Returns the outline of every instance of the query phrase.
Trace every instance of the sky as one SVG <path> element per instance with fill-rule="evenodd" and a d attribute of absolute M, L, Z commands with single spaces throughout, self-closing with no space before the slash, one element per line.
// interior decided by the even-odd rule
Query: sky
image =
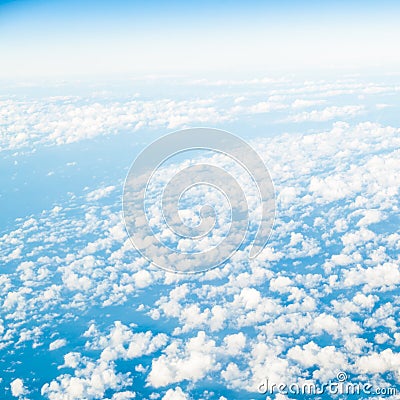
<path fill-rule="evenodd" d="M 97 399 L 153 399 L 168 400 L 254 398 L 267 377 L 272 385 L 310 382 L 320 386 L 347 373 L 349 382 L 372 384 L 374 389 L 400 387 L 400 231 L 400 162 L 399 5 L 392 1 L 273 1 L 164 2 L 88 1 L 0 1 L 0 217 L 0 399 L 63 400 Z M 249 205 L 248 238 L 224 265 L 199 274 L 175 274 L 153 266 L 131 244 L 124 220 L 121 201 L 128 171 L 139 153 L 160 136 L 189 127 L 212 127 L 230 132 L 248 142 L 265 163 L 273 182 L 276 209 L 274 225 L 267 245 L 257 258 L 248 258 L 259 221 L 259 197 L 251 163 L 201 151 L 185 152 L 156 167 L 143 202 L 151 233 L 164 240 L 166 254 L 175 249 L 179 255 L 216 246 L 220 254 L 226 254 L 220 245 L 229 234 L 232 197 L 220 194 L 221 185 L 191 185 L 181 196 L 179 214 L 189 226 L 198 226 L 200 206 L 212 203 L 217 216 L 212 231 L 198 242 L 171 233 L 160 193 L 189 166 L 220 166 L 241 186 Z M 321 71 L 333 72 L 331 79 L 318 76 Z M 399 395 L 378 397 L 397 400 Z M 365 68 L 376 74 L 361 74 Z M 301 72 L 312 72 L 305 80 Z"/>
<path fill-rule="evenodd" d="M 400 3 L 393 1 L 337 1 L 329 2 L 301 1 L 264 2 L 258 1 L 243 2 L 233 1 L 212 2 L 174 1 L 170 2 L 152 1 L 140 3 L 118 0 L 114 2 L 46 1 L 0 1 L 0 78 L 17 77 L 64 77 L 80 75 L 90 76 L 145 73 L 174 74 L 206 72 L 226 73 L 345 69 L 355 70 L 373 68 L 395 71 L 400 64 L 398 48 L 400 29 L 398 22 Z"/>

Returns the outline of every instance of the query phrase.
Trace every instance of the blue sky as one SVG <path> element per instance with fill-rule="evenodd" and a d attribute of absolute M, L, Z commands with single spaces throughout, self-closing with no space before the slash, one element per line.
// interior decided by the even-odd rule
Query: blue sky
<path fill-rule="evenodd" d="M 209 1 L 199 3 L 179 1 L 168 2 L 154 1 L 141 3 L 122 1 L 113 2 L 41 1 L 7 1 L 0 3 L 0 49 L 2 56 L 0 77 L 95 75 L 123 73 L 177 73 L 223 71 L 254 71 L 293 70 L 384 67 L 395 70 L 400 63 L 397 47 L 400 34 L 396 18 L 400 10 L 400 5 L 392 1 L 374 2 L 338 1 L 321 4 L 313 1 L 253 2 L 224 1 L 217 4 Z"/>

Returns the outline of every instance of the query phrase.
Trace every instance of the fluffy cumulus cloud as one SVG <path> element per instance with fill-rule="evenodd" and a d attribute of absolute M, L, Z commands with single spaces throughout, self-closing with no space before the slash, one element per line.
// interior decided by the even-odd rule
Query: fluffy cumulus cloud
<path fill-rule="evenodd" d="M 59 349 L 63 347 L 67 344 L 67 341 L 64 339 L 58 339 L 53 342 L 51 342 L 49 346 L 49 350 L 51 351 Z"/>
<path fill-rule="evenodd" d="M 182 349 L 178 342 L 174 342 L 165 348 L 165 353 L 158 358 L 153 360 L 151 370 L 148 376 L 148 382 L 154 387 L 166 386 L 172 383 L 180 382 L 186 380 L 195 382 L 204 377 L 210 372 L 216 368 L 216 351 L 214 341 L 207 338 L 204 331 L 200 331 L 196 337 L 189 339 Z"/>
<path fill-rule="evenodd" d="M 188 398 L 188 397 L 182 390 L 179 386 L 175 389 L 169 389 L 163 397 L 162 399 L 165 400 L 187 400 Z"/>
<path fill-rule="evenodd" d="M 166 344 L 167 338 L 163 333 L 153 336 L 150 331 L 136 333 L 117 320 L 107 336 L 102 336 L 94 324 L 82 335 L 88 339 L 85 348 L 93 350 L 101 350 L 99 357 L 95 362 L 78 353 L 67 353 L 64 357 L 64 364 L 59 368 L 72 368 L 76 370 L 73 376 L 67 373 L 59 376 L 48 384 L 43 385 L 40 393 L 51 399 L 71 399 L 94 398 L 102 398 L 107 390 L 118 390 L 127 386 L 133 381 L 129 373 L 120 373 L 116 371 L 115 361 L 119 359 L 132 360 L 142 356 L 151 354 Z M 132 392 L 122 391 L 114 398 L 132 398 Z"/>
<path fill-rule="evenodd" d="M 12 381 L 10 385 L 11 391 L 12 396 L 16 397 L 20 397 L 26 394 L 26 389 L 24 386 L 23 380 L 19 378 L 16 378 L 16 379 Z"/>
<path fill-rule="evenodd" d="M 224 97 L 207 100 L 147 100 L 138 98 L 121 101 L 99 99 L 91 103 L 73 98 L 16 101 L 8 100 L 2 104 L 1 148 L 22 148 L 24 144 L 59 145 L 130 128 L 139 132 L 145 125 L 175 127 L 189 124 L 234 121 L 238 116 L 255 121 L 275 113 L 277 127 L 288 115 L 294 125 L 309 121 L 326 122 L 307 134 L 289 133 L 269 137 L 254 137 L 250 142 L 266 162 L 275 183 L 277 206 L 275 225 L 268 244 L 258 258 L 248 259 L 249 240 L 222 266 L 197 275 L 174 274 L 154 268 L 132 246 L 121 219 L 120 184 L 104 176 L 100 186 L 93 185 L 68 196 L 58 206 L 54 205 L 15 221 L 0 233 L 0 262 L 5 271 L 0 276 L 0 350 L 8 367 L 0 383 L 7 395 L 58 400 L 147 398 L 152 399 L 218 399 L 254 397 L 267 375 L 271 383 L 323 383 L 345 370 L 356 381 L 369 381 L 376 387 L 394 387 L 400 383 L 399 356 L 400 332 L 398 324 L 400 273 L 398 219 L 400 192 L 400 128 L 377 122 L 350 120 L 368 115 L 368 104 L 331 104 L 339 96 L 361 95 L 375 103 L 386 102 L 399 91 L 396 87 L 359 84 L 355 82 L 306 82 L 297 86 L 283 80 L 237 83 L 202 82 L 213 88 L 230 89 Z M 255 209 L 257 204 L 248 180 L 240 178 L 240 168 L 230 164 L 226 167 L 236 176 Z M 172 238 L 155 206 L 151 221 L 161 238 Z M 185 164 L 166 165 L 158 177 L 160 188 Z M 25 362 L 34 351 L 47 371 L 42 375 L 34 362 Z M 268 89 L 263 99 L 251 90 L 259 84 Z M 192 223 L 196 217 L 190 205 L 182 214 Z M 219 238 L 226 232 L 218 225 L 213 233 Z M 282 399 L 286 396 L 272 393 L 270 399 Z"/>

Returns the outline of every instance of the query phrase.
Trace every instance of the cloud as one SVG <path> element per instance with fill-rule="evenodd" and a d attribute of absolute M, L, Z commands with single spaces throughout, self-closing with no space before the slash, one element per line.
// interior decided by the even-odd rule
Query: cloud
<path fill-rule="evenodd" d="M 88 193 L 86 197 L 88 201 L 96 201 L 108 196 L 117 188 L 114 186 L 108 186 L 103 188 L 97 189 Z"/>
<path fill-rule="evenodd" d="M 11 391 L 12 396 L 17 397 L 19 397 L 25 395 L 27 392 L 22 379 L 18 378 L 14 380 L 13 380 L 10 385 Z"/>
<path fill-rule="evenodd" d="M 324 104 L 327 101 L 323 100 L 316 100 L 300 99 L 296 99 L 291 105 L 292 108 L 294 109 L 307 108 L 312 107 L 318 105 Z"/>
<path fill-rule="evenodd" d="M 313 110 L 309 112 L 304 112 L 289 117 L 290 121 L 299 123 L 302 122 L 320 122 L 327 121 L 338 118 L 345 118 L 345 119 L 354 117 L 360 114 L 364 111 L 364 106 L 349 105 L 347 106 L 330 106 L 325 108 L 321 110 Z"/>
<path fill-rule="evenodd" d="M 63 365 L 54 366 L 53 375 L 42 388 L 42 397 L 55 399 L 151 397 L 180 396 L 177 383 L 186 397 L 193 388 L 200 397 L 200 387 L 218 379 L 234 391 L 245 390 L 254 393 L 267 370 L 275 380 L 304 379 L 323 380 L 333 376 L 335 368 L 347 367 L 357 381 L 366 373 L 377 374 L 380 381 L 392 385 L 397 382 L 397 375 L 384 375 L 384 371 L 396 371 L 397 355 L 395 346 L 389 354 L 385 347 L 399 344 L 396 318 L 400 308 L 391 294 L 399 287 L 397 222 L 400 175 L 399 129 L 370 122 L 356 123 L 334 122 L 326 131 L 303 134 L 294 133 L 254 139 L 252 143 L 271 170 L 279 199 L 276 222 L 268 245 L 257 259 L 247 260 L 247 242 L 224 266 L 196 276 L 168 274 L 151 266 L 131 246 L 120 218 L 119 182 L 105 182 L 101 187 L 92 187 L 63 202 L 55 211 L 53 206 L 34 215 L 19 219 L 1 234 L 0 262 L 7 271 L 0 276 L 0 303 L 3 307 L 0 322 L 0 347 L 6 355 L 25 346 L 45 349 L 58 347 L 56 337 L 66 337 Z M 322 90 L 331 91 L 332 99 L 335 91 L 361 92 L 364 86 L 349 84 L 318 84 L 310 82 L 297 88 L 279 87 L 273 98 L 263 99 L 249 93 L 237 105 L 245 107 L 233 114 L 229 98 L 224 112 L 213 102 L 198 102 L 196 106 L 210 111 L 210 121 L 217 114 L 227 118 L 235 118 L 259 103 L 273 101 L 291 106 L 296 98 L 320 99 Z M 67 143 L 68 124 L 60 125 L 57 137 L 33 136 L 40 144 Z M 86 343 L 76 345 L 64 332 L 68 324 L 73 324 Z M 75 110 L 76 116 L 91 121 L 99 110 L 106 115 L 106 107 L 96 107 L 91 112 Z M 35 390 L 35 384 L 21 376 L 27 391 Z M 158 126 L 148 103 L 149 125 Z M 129 377 L 120 367 L 126 362 L 131 365 Z M 47 328 L 50 320 L 55 334 L 49 339 Z M 180 169 L 180 163 L 165 171 L 172 174 Z M 170 122 L 179 123 L 189 120 L 183 115 Z M 172 110 L 178 103 L 165 105 L 165 110 Z M 185 215 L 189 221 L 196 221 L 189 211 Z M 123 310 L 123 322 L 119 322 L 118 311 Z M 251 194 L 250 186 L 244 181 L 245 190 Z M 103 118 L 104 124 L 117 122 Z M 83 134 L 70 140 L 83 140 Z M 105 127 L 101 134 L 111 134 Z M 168 120 L 167 111 L 162 120 Z M 159 214 L 154 213 L 155 224 Z"/>
<path fill-rule="evenodd" d="M 339 351 L 333 346 L 320 347 L 315 342 L 310 342 L 301 347 L 298 345 L 288 350 L 288 358 L 295 360 L 305 367 L 309 368 L 316 365 L 319 369 L 313 372 L 313 377 L 322 381 L 325 381 L 334 377 L 337 371 L 347 370 L 348 366 L 348 362 L 346 356 Z"/>
<path fill-rule="evenodd" d="M 179 386 L 174 389 L 168 389 L 168 390 L 164 396 L 163 395 L 162 400 L 188 400 L 189 398 L 182 390 Z"/>
<path fill-rule="evenodd" d="M 151 369 L 147 379 L 149 384 L 156 388 L 187 380 L 195 382 L 204 377 L 205 375 L 218 367 L 216 363 L 215 344 L 214 340 L 209 340 L 204 331 L 199 331 L 197 336 L 190 339 L 183 345 L 177 341 L 168 346 L 164 351 L 164 354 L 158 358 L 153 359 Z"/>
<path fill-rule="evenodd" d="M 399 265 L 394 263 L 385 263 L 376 267 L 362 268 L 360 267 L 351 269 L 344 272 L 344 277 L 343 284 L 346 286 L 352 286 L 365 285 L 364 290 L 369 291 L 378 288 L 386 290 L 392 290 L 395 286 L 400 284 L 400 274 Z"/>
<path fill-rule="evenodd" d="M 356 366 L 360 373 L 365 374 L 365 373 L 374 374 L 378 373 L 382 374 L 389 371 L 394 371 L 398 373 L 400 366 L 400 353 L 394 353 L 391 349 L 387 349 L 380 352 L 376 352 L 372 354 L 366 356 L 362 356 L 356 361 Z"/>
<path fill-rule="evenodd" d="M 65 339 L 58 339 L 53 342 L 51 342 L 49 346 L 49 350 L 52 351 L 62 348 L 62 347 L 66 346 L 67 342 Z"/>
<path fill-rule="evenodd" d="M 134 332 L 117 320 L 106 336 L 102 336 L 93 324 L 83 336 L 92 339 L 86 344 L 86 349 L 103 349 L 98 359 L 94 361 L 78 353 L 69 353 L 64 356 L 64 364 L 59 368 L 74 368 L 74 375 L 62 374 L 49 383 L 44 384 L 40 393 L 50 399 L 78 400 L 84 398 L 102 398 L 107 390 L 112 390 L 116 392 L 132 384 L 132 378 L 127 374 L 117 372 L 115 362 L 118 359 L 132 360 L 143 355 L 149 355 L 166 344 L 166 335 L 160 334 L 153 336 L 151 332 Z M 115 399 L 133 398 L 136 393 L 129 391 L 117 393 Z"/>

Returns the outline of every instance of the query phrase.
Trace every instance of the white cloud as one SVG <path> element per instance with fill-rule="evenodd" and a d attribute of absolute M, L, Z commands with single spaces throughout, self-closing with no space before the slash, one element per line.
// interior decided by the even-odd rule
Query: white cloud
<path fill-rule="evenodd" d="M 305 122 L 310 121 L 314 122 L 327 121 L 338 118 L 351 118 L 356 116 L 363 112 L 364 108 L 363 106 L 349 105 L 347 106 L 330 106 L 325 108 L 321 110 L 313 110 L 309 112 L 303 112 L 289 117 L 289 120 L 295 122 Z"/>
<path fill-rule="evenodd" d="M 51 342 L 49 346 L 49 350 L 52 351 L 59 349 L 65 346 L 66 346 L 67 342 L 66 339 L 58 339 L 53 342 Z"/>
<path fill-rule="evenodd" d="M 378 373 L 382 374 L 389 371 L 394 371 L 398 373 L 400 366 L 400 353 L 394 353 L 391 349 L 387 349 L 380 352 L 372 353 L 372 354 L 360 357 L 356 362 L 356 366 L 360 373 L 374 373 L 374 374 Z M 398 375 L 398 380 L 400 377 Z"/>
<path fill-rule="evenodd" d="M 283 292 L 290 291 L 290 287 L 293 283 L 293 282 L 290 278 L 282 276 L 277 277 L 279 278 L 273 279 L 271 280 L 270 284 L 270 288 L 272 291 Z"/>
<path fill-rule="evenodd" d="M 400 284 L 400 274 L 399 265 L 392 263 L 385 263 L 376 267 L 362 268 L 361 267 L 353 268 L 344 272 L 344 278 L 343 282 L 345 286 L 355 286 L 365 284 L 365 290 L 372 290 L 376 288 L 386 289 L 390 289 Z"/>
<path fill-rule="evenodd" d="M 315 342 L 309 342 L 302 347 L 296 346 L 288 350 L 288 357 L 296 361 L 307 368 L 317 365 L 318 369 L 313 373 L 313 377 L 320 380 L 325 381 L 334 377 L 337 371 L 347 370 L 348 364 L 346 356 L 333 346 L 320 347 Z"/>
<path fill-rule="evenodd" d="M 129 374 L 117 373 L 114 361 L 118 359 L 133 359 L 150 354 L 166 344 L 167 338 L 164 334 L 153 335 L 150 331 L 136 333 L 117 320 L 107 336 L 102 336 L 95 326 L 91 325 L 88 330 L 84 333 L 84 337 L 91 339 L 85 347 L 89 349 L 102 349 L 100 357 L 94 361 L 78 353 L 69 353 L 64 356 L 64 364 L 58 368 L 62 369 L 67 367 L 75 369 L 74 375 L 62 374 L 52 381 L 42 386 L 42 394 L 50 399 L 61 399 L 65 400 L 103 397 L 105 392 L 110 389 L 116 392 L 121 389 L 132 384 Z M 135 398 L 136 393 L 131 391 L 124 391 L 115 394 L 115 399 Z"/>
<path fill-rule="evenodd" d="M 294 109 L 307 108 L 317 105 L 323 104 L 327 101 L 323 100 L 315 100 L 301 99 L 297 99 L 292 103 L 291 107 Z"/>
<path fill-rule="evenodd" d="M 128 400 L 136 398 L 136 392 L 130 391 L 124 391 L 122 392 L 114 393 L 111 399 L 112 400 Z"/>
<path fill-rule="evenodd" d="M 241 332 L 239 332 L 239 333 L 226 336 L 224 340 L 226 347 L 226 353 L 230 355 L 236 355 L 240 354 L 242 350 L 243 350 L 246 344 L 246 339 L 245 335 Z"/>
<path fill-rule="evenodd" d="M 12 381 L 10 385 L 11 391 L 12 396 L 17 397 L 19 397 L 25 395 L 27 392 L 22 379 L 18 378 L 16 378 L 16 379 Z"/>
<path fill-rule="evenodd" d="M 184 344 L 183 349 L 181 344 L 177 340 L 163 350 L 164 354 L 152 361 L 152 367 L 147 379 L 149 384 L 156 388 L 187 380 L 195 382 L 204 377 L 209 372 L 217 368 L 215 349 L 215 342 L 207 338 L 205 332 L 200 331 L 197 336 L 190 339 Z"/>
<path fill-rule="evenodd" d="M 108 196 L 116 189 L 115 186 L 108 186 L 103 188 L 97 189 L 88 193 L 86 197 L 88 201 L 96 201 Z"/>
<path fill-rule="evenodd" d="M 174 389 L 169 389 L 166 393 L 162 398 L 162 400 L 188 400 L 189 398 L 182 390 L 179 386 Z"/>
<path fill-rule="evenodd" d="M 384 216 L 382 212 L 378 210 L 365 210 L 363 214 L 365 215 L 358 221 L 357 226 L 367 226 L 371 224 L 381 222 L 384 218 Z"/>

